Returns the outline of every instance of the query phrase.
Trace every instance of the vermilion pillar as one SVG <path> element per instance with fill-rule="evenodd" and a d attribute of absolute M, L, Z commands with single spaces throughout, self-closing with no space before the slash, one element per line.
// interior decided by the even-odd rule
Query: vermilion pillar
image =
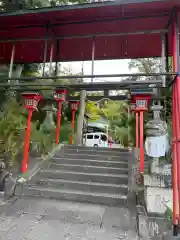
<path fill-rule="evenodd" d="M 144 110 L 140 110 L 139 112 L 140 116 L 139 122 L 140 126 L 140 173 L 143 174 L 144 172 Z"/>
<path fill-rule="evenodd" d="M 136 112 L 136 148 L 139 148 L 139 114 L 140 113 Z"/>
<path fill-rule="evenodd" d="M 37 108 L 38 102 L 43 98 L 37 93 L 24 93 L 22 94 L 25 100 L 25 104 L 24 106 L 27 110 L 28 108 L 28 116 L 26 132 L 25 138 L 24 149 L 24 157 L 22 163 L 22 172 L 23 174 L 26 173 L 28 164 L 29 151 L 30 137 L 31 126 L 31 122 L 33 111 L 37 110 Z"/>
<path fill-rule="evenodd" d="M 144 112 L 147 111 L 148 107 L 148 102 L 151 96 L 149 95 L 135 95 L 134 98 L 136 102 L 136 110 L 135 108 L 136 114 L 136 148 L 137 146 L 140 150 L 140 173 L 142 177 L 144 173 Z M 142 181 L 141 182 L 142 184 Z"/>
<path fill-rule="evenodd" d="M 175 97 L 175 86 L 173 86 L 172 92 L 172 179 L 173 197 L 173 235 L 176 236 L 178 235 L 178 225 L 179 207 L 179 199 L 178 194 L 177 177 L 177 168 L 178 156 L 176 140 L 177 139 L 176 134 L 176 119 L 175 114 L 176 110 Z"/>
<path fill-rule="evenodd" d="M 75 129 L 75 115 L 77 110 L 80 103 L 80 102 L 75 101 L 71 101 L 70 104 L 71 104 L 72 116 L 72 135 L 70 137 L 70 144 L 73 144 L 73 136 Z"/>
<path fill-rule="evenodd" d="M 63 102 L 65 101 L 65 96 L 67 92 L 66 90 L 62 89 L 56 89 L 55 94 L 54 92 L 54 97 L 58 103 L 57 119 L 56 132 L 56 144 L 59 144 L 60 134 L 61 123 L 62 109 Z"/>
<path fill-rule="evenodd" d="M 172 177 L 173 199 L 173 235 L 176 236 L 178 235 L 179 209 L 180 203 L 180 148 L 180 127 L 179 123 L 180 111 L 180 79 L 179 74 L 173 84 L 172 93 L 172 152 L 172 170 L 173 172 Z M 178 17 L 176 13 L 175 13 L 173 21 L 172 32 L 173 37 L 172 42 L 173 58 L 173 72 L 178 72 L 180 71 L 179 60 L 179 36 Z"/>

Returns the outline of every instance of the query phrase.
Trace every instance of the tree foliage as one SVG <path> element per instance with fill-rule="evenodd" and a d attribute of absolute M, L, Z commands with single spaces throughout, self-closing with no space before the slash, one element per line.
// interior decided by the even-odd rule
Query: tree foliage
<path fill-rule="evenodd" d="M 127 102 L 123 101 L 107 101 L 101 109 L 101 116 L 102 116 L 110 122 L 110 127 L 109 131 L 113 138 L 120 141 L 121 145 L 126 146 L 128 146 L 128 141 L 131 139 L 128 139 L 129 135 L 128 134 L 129 129 L 128 128 L 128 106 Z"/>
<path fill-rule="evenodd" d="M 103 116 L 108 120 L 111 122 L 111 126 L 124 126 L 124 118 L 127 114 L 127 106 L 126 102 L 116 101 L 108 101 L 101 110 L 102 116 Z"/>
<path fill-rule="evenodd" d="M 0 118 L 0 153 L 5 155 L 6 159 L 8 157 L 7 161 L 11 163 L 15 161 L 18 155 L 22 149 L 23 145 L 24 134 L 24 130 L 26 125 L 26 115 L 27 115 L 21 105 L 16 100 L 15 102 L 13 97 L 8 97 L 8 98 L 1 109 Z"/>
<path fill-rule="evenodd" d="M 90 116 L 92 122 L 93 121 L 98 120 L 100 117 L 100 110 L 97 106 L 95 102 L 89 102 L 91 101 L 87 102 L 86 106 L 85 113 Z"/>
<path fill-rule="evenodd" d="M 129 69 L 133 69 L 139 71 L 137 72 L 149 73 L 160 72 L 161 70 L 161 62 L 159 58 L 141 58 L 139 59 L 134 59 L 130 61 L 129 65 Z M 171 98 L 172 93 L 171 89 L 167 88 L 168 89 L 161 89 L 161 95 L 165 97 L 165 101 L 161 101 L 161 103 L 164 107 L 163 113 L 161 115 L 164 119 L 165 121 L 168 117 L 169 120 L 171 118 L 172 104 L 172 96 Z M 169 71 L 171 71 L 172 67 L 172 59 L 170 58 L 168 59 L 169 67 L 168 65 Z M 146 77 L 146 81 L 148 79 L 150 80 L 155 78 L 153 77 Z M 167 83 L 168 81 L 170 79 L 167 79 Z"/>
<path fill-rule="evenodd" d="M 139 72 L 150 73 L 158 72 L 160 68 L 160 59 L 158 58 L 141 58 L 139 59 L 132 59 L 129 63 L 129 69 L 135 69 Z"/>
<path fill-rule="evenodd" d="M 25 9 L 33 9 L 45 7 L 53 7 L 58 6 L 71 4 L 86 3 L 89 1 L 85 0 L 1 0 L 0 11 L 15 11 Z"/>

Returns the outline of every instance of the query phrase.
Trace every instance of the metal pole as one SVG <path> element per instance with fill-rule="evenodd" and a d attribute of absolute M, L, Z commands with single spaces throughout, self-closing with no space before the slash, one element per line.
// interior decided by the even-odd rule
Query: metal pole
<path fill-rule="evenodd" d="M 47 50 L 48 40 L 45 40 L 45 41 L 44 45 L 45 43 L 44 48 L 44 56 L 43 65 L 42 76 L 46 75 L 45 74 L 45 69 L 47 54 Z"/>
<path fill-rule="evenodd" d="M 25 139 L 24 152 L 24 156 L 22 164 L 22 171 L 23 175 L 25 172 L 26 174 L 28 161 L 29 153 L 29 149 L 30 139 L 31 123 L 32 115 L 33 111 L 34 110 L 30 109 L 28 111 L 28 118 L 27 123 L 26 134 Z"/>
<path fill-rule="evenodd" d="M 166 54 L 166 72 L 169 72 L 169 44 L 168 33 L 165 33 L 165 43 L 166 47 L 165 45 L 166 52 L 165 50 Z M 167 76 L 166 77 L 166 84 L 168 79 L 169 80 Z"/>
<path fill-rule="evenodd" d="M 62 101 L 60 101 L 59 103 L 58 101 L 58 106 L 57 119 L 56 134 L 56 144 L 59 144 L 60 132 L 61 123 L 61 119 L 62 113 L 61 115 L 62 109 Z"/>
<path fill-rule="evenodd" d="M 179 74 L 176 72 L 171 72 L 167 73 L 147 73 L 121 74 L 106 74 L 90 75 L 72 75 L 60 76 L 46 77 L 46 79 L 65 79 L 90 78 L 115 78 L 130 77 L 135 79 L 129 80 L 119 82 L 118 84 L 125 85 L 127 81 L 129 83 L 127 84 L 136 83 L 137 85 L 141 84 L 148 83 L 148 80 L 138 81 L 136 81 L 136 78 L 139 77 L 147 77 L 154 76 L 152 77 L 169 76 L 176 76 Z M 41 77 L 33 76 L 35 77 L 28 77 L 14 78 L 12 79 L 19 80 L 36 80 L 34 79 L 40 80 L 45 78 Z M 154 84 L 162 83 L 162 80 L 149 80 L 149 85 Z M 9 78 L 5 77 L 1 78 L 4 80 L 9 80 Z M 103 84 L 105 83 L 101 82 L 99 83 Z"/>
<path fill-rule="evenodd" d="M 55 71 L 54 76 L 56 77 L 58 73 L 58 62 L 56 60 L 55 67 Z M 55 79 L 56 81 L 56 78 Z"/>
<path fill-rule="evenodd" d="M 54 49 L 54 45 L 52 42 L 51 46 L 50 55 L 50 59 L 49 72 L 49 76 L 53 75 L 52 74 L 52 68 L 53 54 Z"/>
<path fill-rule="evenodd" d="M 9 76 L 9 81 L 12 77 L 13 67 L 14 62 L 15 50 L 15 43 L 13 43 L 12 51 L 11 55 L 11 59 L 10 64 L 8 78 Z"/>
<path fill-rule="evenodd" d="M 101 82 L 97 82 L 94 84 L 88 83 L 70 84 L 66 84 L 66 87 L 69 88 L 75 88 L 78 90 L 86 89 L 90 89 L 92 91 L 97 89 L 97 88 L 101 91 L 103 90 L 101 89 L 107 90 L 111 90 L 115 89 L 120 88 L 126 89 L 129 88 L 129 85 L 135 85 L 130 87 L 132 88 L 130 89 L 141 89 L 143 85 L 149 85 L 149 83 L 144 81 L 143 80 L 142 85 L 138 85 L 137 86 L 137 82 L 127 80 L 125 84 L 121 82 L 107 82 L 103 83 Z M 38 87 L 42 86 L 42 84 L 22 83 L 18 86 L 30 87 L 34 86 Z M 57 87 L 61 88 L 61 85 L 59 84 L 54 84 L 50 83 L 48 84 L 43 84 L 43 86 L 50 87 Z M 157 86 L 147 86 L 147 88 L 151 88 L 150 89 L 158 87 L 162 87 L 161 82 L 163 81 L 159 80 L 155 82 L 157 83 L 158 82 Z M 26 80 L 29 81 L 31 80 L 23 77 L 18 78 L 13 77 L 14 82 L 23 80 L 26 81 Z M 0 87 L 6 87 L 9 85 L 4 83 L 1 84 L 0 82 Z M 156 96 L 156 99 L 163 99 L 163 97 Z M 44 77 L 44 79 L 50 80 L 51 78 L 47 77 L 49 78 Z M 39 80 L 39 78 L 33 78 L 32 80 Z M 7 78 L 3 78 L 3 80 L 7 80 Z M 110 97 L 103 97 L 107 99 Z M 9 77 L 8 80 L 11 80 Z M 151 82 L 153 81 L 148 81 Z M 53 77 L 52 79 L 54 79 Z M 64 85 L 63 86 L 64 88 Z"/>
<path fill-rule="evenodd" d="M 165 51 L 165 39 L 166 41 L 165 36 L 163 33 L 162 38 L 162 44 L 161 59 L 161 72 L 166 72 L 166 66 Z M 164 76 L 162 76 L 163 83 L 163 87 L 166 87 L 166 77 Z"/>
<path fill-rule="evenodd" d="M 59 54 L 59 49 L 60 51 L 59 46 L 59 40 L 56 40 L 56 51 L 55 62 L 56 60 L 55 69 L 54 76 L 57 77 L 58 73 L 58 61 L 57 61 Z"/>
<path fill-rule="evenodd" d="M 93 38 L 92 49 L 92 62 L 91 71 L 91 75 L 94 75 L 94 67 L 95 53 L 95 38 Z M 93 76 L 91 79 L 91 83 L 93 83 Z"/>

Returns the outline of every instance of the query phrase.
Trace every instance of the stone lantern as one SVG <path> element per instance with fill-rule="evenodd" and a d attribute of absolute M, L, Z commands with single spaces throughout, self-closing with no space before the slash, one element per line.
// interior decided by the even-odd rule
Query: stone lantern
<path fill-rule="evenodd" d="M 43 109 L 46 113 L 46 116 L 44 121 L 41 126 L 41 130 L 47 133 L 49 133 L 54 130 L 56 129 L 56 127 L 53 117 L 54 112 L 58 111 L 57 110 L 54 106 L 53 103 L 52 105 L 48 105 L 43 108 Z"/>

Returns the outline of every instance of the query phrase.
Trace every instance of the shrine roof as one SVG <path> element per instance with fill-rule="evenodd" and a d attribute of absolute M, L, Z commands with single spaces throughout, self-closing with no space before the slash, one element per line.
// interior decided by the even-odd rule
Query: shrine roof
<path fill-rule="evenodd" d="M 130 58 L 157 57 L 161 55 L 161 36 L 165 32 L 173 11 L 175 7 L 178 13 L 180 10 L 180 0 L 119 0 L 100 3 L 82 4 L 59 7 L 46 8 L 31 10 L 25 10 L 17 12 L 0 13 L 0 63 L 6 63 L 10 62 L 11 52 L 13 43 L 16 43 L 15 59 L 15 63 L 43 62 L 43 56 L 45 43 L 44 39 L 48 39 L 46 62 L 50 61 L 50 44 L 54 43 L 53 54 L 53 61 L 80 61 L 91 60 L 92 56 L 92 49 L 93 39 L 95 39 L 95 60 L 119 59 Z M 169 50 L 170 56 L 172 51 L 171 46 L 171 31 L 169 31 Z M 161 34 L 158 32 L 161 30 Z"/>

